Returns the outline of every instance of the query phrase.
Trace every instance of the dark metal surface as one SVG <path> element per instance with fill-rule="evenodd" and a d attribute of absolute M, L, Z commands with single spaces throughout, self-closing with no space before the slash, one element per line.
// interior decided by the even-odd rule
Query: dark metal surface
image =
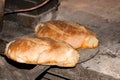
<path fill-rule="evenodd" d="M 14 7 L 12 7 L 13 9 L 10 9 L 9 11 L 4 12 L 4 14 L 6 15 L 6 14 L 12 14 L 12 13 L 28 12 L 28 11 L 31 11 L 39 8 L 45 5 L 49 2 L 49 0 L 41 0 L 41 1 L 39 1 L 39 3 L 35 2 L 35 1 L 25 1 L 25 0 L 21 0 L 19 4 L 19 1 L 14 1 L 14 0 L 12 0 L 12 5 L 16 6 L 16 5 L 19 5 L 18 7 L 23 7 L 23 5 L 21 6 L 21 5 L 19 5 L 20 3 L 28 4 L 32 2 L 34 4 L 34 3 L 37 3 L 35 6 L 29 5 L 31 7 L 25 6 L 25 8 L 16 9 L 16 10 L 14 10 Z M 7 4 L 10 4 L 11 0 L 6 1 L 6 6 Z M 11 6 L 10 6 L 11 7 Z M 31 6 L 32 6 L 32 7 Z"/>
<path fill-rule="evenodd" d="M 59 4 L 59 0 L 50 0 L 50 1 L 41 7 L 33 10 L 22 12 L 16 13 L 12 13 L 5 15 L 5 20 L 15 21 L 16 22 L 22 25 L 22 26 L 29 27 L 29 28 L 33 27 L 39 22 L 48 20 L 55 19 L 56 17 L 56 12 L 58 7 L 60 3 Z M 12 10 L 16 10 L 32 7 L 38 5 L 38 2 L 39 4 L 43 1 L 45 0 L 29 0 L 31 1 L 27 0 L 16 0 L 18 1 L 14 0 L 8 0 L 6 1 L 5 12 L 9 12 L 9 11 L 11 12 Z M 9 2 L 13 1 L 12 2 L 12 3 Z M 23 5 L 24 4 L 26 5 Z"/>
<path fill-rule="evenodd" d="M 6 57 L 4 57 L 0 56 L 0 66 L 1 64 L 0 69 L 0 78 L 2 78 L 4 80 L 34 80 L 40 75 L 44 72 L 48 70 L 49 70 L 50 66 L 39 65 L 25 64 L 18 63 L 11 60 Z"/>
<path fill-rule="evenodd" d="M 59 0 L 30 0 L 32 1 L 26 0 L 17 0 L 19 1 L 13 0 L 6 0 L 5 7 L 5 13 L 3 14 L 10 14 L 19 13 L 23 13 L 31 15 L 36 15 L 34 16 L 38 15 L 43 14 L 41 13 L 48 12 L 50 10 L 57 8 L 59 6 L 60 2 Z M 44 5 L 41 5 L 42 4 Z M 41 6 L 38 6 L 39 5 Z"/>
<path fill-rule="evenodd" d="M 3 19 L 4 10 L 5 0 L 0 0 L 0 33 L 2 29 Z"/>
<path fill-rule="evenodd" d="M 4 53 L 7 42 L 8 41 L 5 41 L 0 39 L 0 55 L 5 55 L 2 53 Z"/>

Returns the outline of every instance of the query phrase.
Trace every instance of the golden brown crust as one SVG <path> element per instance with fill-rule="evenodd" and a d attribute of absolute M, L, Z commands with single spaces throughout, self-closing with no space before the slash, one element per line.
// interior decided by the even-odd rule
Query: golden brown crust
<path fill-rule="evenodd" d="M 46 37 L 42 38 L 42 37 L 38 39 L 39 38 L 22 37 L 24 38 L 20 38 L 10 42 L 10 43 L 7 44 L 5 54 L 7 57 L 13 60 L 21 63 L 36 64 L 50 65 L 54 65 L 66 67 L 74 67 L 78 62 L 80 56 L 79 56 L 78 52 L 71 47 L 71 46 L 66 43 L 60 41 L 56 41 L 49 38 L 44 38 Z"/>
<path fill-rule="evenodd" d="M 49 37 L 49 38 L 61 40 L 66 42 L 70 44 L 73 48 L 77 49 L 82 48 L 94 48 L 98 46 L 98 40 L 95 33 L 91 30 L 88 28 L 86 28 L 86 27 L 76 23 L 64 21 L 55 20 L 57 21 L 49 21 L 42 23 L 38 24 L 35 29 L 35 33 L 37 37 Z M 87 44 L 91 42 L 92 42 L 91 44 Z M 93 37 L 90 37 L 91 36 Z M 93 39 L 90 39 L 91 38 Z M 90 40 L 92 41 L 89 41 Z"/>

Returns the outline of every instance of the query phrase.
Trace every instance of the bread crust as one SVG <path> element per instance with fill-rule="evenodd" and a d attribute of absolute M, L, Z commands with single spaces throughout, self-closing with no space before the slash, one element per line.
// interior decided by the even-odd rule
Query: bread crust
<path fill-rule="evenodd" d="M 5 55 L 9 58 L 13 60 L 21 63 L 34 64 L 51 65 L 55 65 L 65 67 L 72 67 L 76 66 L 77 62 L 78 63 L 80 55 L 79 55 L 77 51 L 73 49 L 70 45 L 66 43 L 61 41 L 57 41 L 49 38 L 43 37 L 45 38 L 41 37 L 38 39 L 39 38 L 24 37 L 17 39 L 8 43 L 5 50 Z"/>
<path fill-rule="evenodd" d="M 54 20 L 56 21 L 49 21 L 38 24 L 35 28 L 35 33 L 37 37 L 48 37 L 54 39 L 56 39 L 64 41 L 69 44 L 74 48 L 76 49 L 85 48 L 96 48 L 98 46 L 98 42 L 99 42 L 97 38 L 95 33 L 93 31 L 86 27 L 77 23 L 70 22 L 66 21 Z M 89 41 L 90 40 L 92 41 Z"/>

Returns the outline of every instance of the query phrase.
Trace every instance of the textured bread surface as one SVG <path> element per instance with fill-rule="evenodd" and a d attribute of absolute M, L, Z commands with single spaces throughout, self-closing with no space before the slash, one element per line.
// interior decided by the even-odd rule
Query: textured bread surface
<path fill-rule="evenodd" d="M 38 24 L 35 28 L 35 33 L 37 37 L 48 37 L 56 40 L 57 39 L 65 42 L 69 44 L 74 48 L 76 49 L 85 48 L 96 48 L 98 46 L 98 42 L 99 42 L 97 38 L 95 33 L 91 30 L 88 28 L 77 23 L 70 22 L 66 21 L 62 21 L 56 20 L 54 21 L 49 21 L 41 23 Z"/>
<path fill-rule="evenodd" d="M 65 67 L 72 67 L 76 66 L 77 62 L 78 64 L 79 58 L 80 56 L 76 50 L 72 48 L 69 44 L 66 43 L 61 41 L 57 41 L 49 38 L 45 38 L 44 36 L 44 38 L 40 37 L 40 38 L 22 37 L 8 43 L 5 50 L 5 55 L 9 58 L 13 60 L 21 63 L 34 64 L 51 65 L 55 65 Z"/>

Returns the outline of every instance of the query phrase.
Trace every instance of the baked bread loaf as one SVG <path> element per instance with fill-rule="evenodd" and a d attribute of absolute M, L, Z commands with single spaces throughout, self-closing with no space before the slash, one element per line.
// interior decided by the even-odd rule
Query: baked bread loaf
<path fill-rule="evenodd" d="M 64 21 L 55 20 L 57 21 L 49 21 L 38 24 L 35 28 L 35 33 L 37 37 L 49 37 L 49 38 L 61 40 L 67 42 L 65 43 L 69 43 L 72 47 L 76 49 L 85 48 L 96 48 L 98 45 L 98 40 L 95 33 L 91 30 L 86 27 L 76 23 Z"/>
<path fill-rule="evenodd" d="M 42 38 L 43 37 L 39 38 L 23 37 L 18 39 L 17 39 L 8 43 L 5 50 L 5 55 L 9 58 L 13 60 L 21 63 L 34 64 L 51 65 L 55 65 L 65 67 L 73 67 L 78 63 L 80 55 L 79 54 L 79 53 L 68 44 L 64 42 L 60 41 L 58 41 L 48 38 L 44 38 L 46 37 Z"/>

